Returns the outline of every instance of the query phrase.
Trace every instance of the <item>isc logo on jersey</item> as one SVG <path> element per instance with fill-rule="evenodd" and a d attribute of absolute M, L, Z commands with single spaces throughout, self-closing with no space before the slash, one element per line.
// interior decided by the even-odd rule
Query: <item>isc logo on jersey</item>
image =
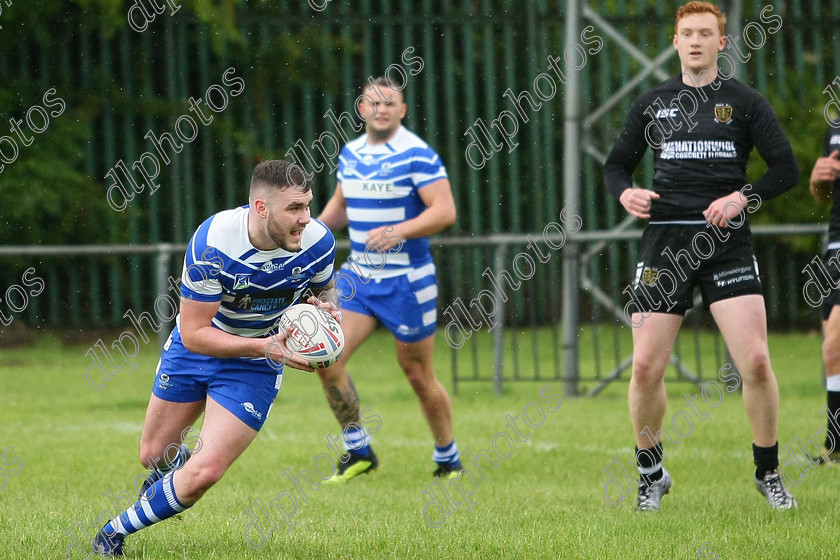
<path fill-rule="evenodd" d="M 660 109 L 656 112 L 655 117 L 657 119 L 671 118 L 675 118 L 678 114 L 678 108 L 674 107 L 668 109 Z"/>

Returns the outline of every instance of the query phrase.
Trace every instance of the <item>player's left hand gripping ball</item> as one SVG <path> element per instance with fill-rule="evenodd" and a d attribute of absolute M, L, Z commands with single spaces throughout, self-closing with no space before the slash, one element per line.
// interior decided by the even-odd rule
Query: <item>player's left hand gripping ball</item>
<path fill-rule="evenodd" d="M 340 323 L 342 322 L 342 315 L 341 311 L 337 308 L 335 304 L 331 302 L 322 300 L 315 296 L 310 296 L 307 300 L 308 303 L 313 305 L 329 313 L 335 319 Z"/>
<path fill-rule="evenodd" d="M 308 361 L 311 366 L 316 369 L 322 369 L 335 364 L 343 352 L 345 344 L 345 338 L 342 330 L 338 322 L 329 312 L 310 304 L 296 304 L 287 309 L 280 319 L 280 328 L 287 330 L 289 334 L 285 341 L 288 348 Z"/>

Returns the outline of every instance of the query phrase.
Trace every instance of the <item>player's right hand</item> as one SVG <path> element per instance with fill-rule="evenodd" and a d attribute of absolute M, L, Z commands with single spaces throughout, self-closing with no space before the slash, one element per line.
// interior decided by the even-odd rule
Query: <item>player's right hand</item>
<path fill-rule="evenodd" d="M 282 365 L 287 365 L 300 370 L 311 372 L 315 371 L 304 358 L 289 349 L 284 341 L 290 336 L 290 329 L 279 332 L 266 340 L 268 341 L 265 350 L 265 356 L 271 365 L 277 369 Z"/>
<path fill-rule="evenodd" d="M 641 219 L 649 219 L 652 201 L 660 198 L 660 195 L 651 190 L 640 188 L 627 188 L 622 193 L 620 197 L 620 201 L 629 214 Z"/>

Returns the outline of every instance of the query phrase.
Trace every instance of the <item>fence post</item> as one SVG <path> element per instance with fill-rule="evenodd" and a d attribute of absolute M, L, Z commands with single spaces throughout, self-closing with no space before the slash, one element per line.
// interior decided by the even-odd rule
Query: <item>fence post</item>
<path fill-rule="evenodd" d="M 574 241 L 572 231 L 567 231 L 567 242 L 563 252 L 563 283 L 562 312 L 563 338 L 563 359 L 564 393 L 568 396 L 577 396 L 579 375 L 578 366 L 578 345 L 577 340 L 579 328 L 578 303 L 580 294 L 578 272 L 577 268 L 579 247 Z M 568 216 L 578 215 L 580 204 L 581 151 L 580 132 L 580 72 L 570 71 L 565 88 L 564 109 L 564 206 Z M 566 51 L 575 47 L 575 41 L 579 32 L 581 0 L 570 0 L 567 4 L 567 11 L 565 23 L 565 39 Z"/>
<path fill-rule="evenodd" d="M 168 289 L 168 281 L 171 259 L 171 254 L 173 245 L 164 243 L 162 244 L 157 244 L 156 271 L 156 290 L 158 295 L 165 294 Z M 157 334 L 158 344 L 159 350 L 162 350 L 173 327 L 173 322 L 171 321 L 165 324 L 162 324 L 160 329 Z M 177 305 L 181 301 L 176 295 L 175 300 Z"/>
<path fill-rule="evenodd" d="M 579 348 L 578 344 L 579 324 L 579 301 L 580 295 L 578 262 L 579 244 L 573 240 L 570 233 L 563 252 L 563 275 L 562 322 L 563 331 L 562 335 L 564 392 L 565 396 L 574 396 L 578 395 L 579 369 Z"/>
<path fill-rule="evenodd" d="M 506 307 L 504 303 L 505 294 L 501 290 L 501 282 L 493 282 L 494 288 L 494 295 L 497 304 L 501 306 L 501 310 L 495 314 L 493 329 L 493 341 L 494 373 L 493 377 L 494 391 L 496 395 L 501 395 L 502 391 L 503 363 L 504 322 Z M 495 277 L 499 278 L 499 275 L 504 268 L 506 255 L 507 244 L 501 241 L 494 251 L 494 261 Z"/>

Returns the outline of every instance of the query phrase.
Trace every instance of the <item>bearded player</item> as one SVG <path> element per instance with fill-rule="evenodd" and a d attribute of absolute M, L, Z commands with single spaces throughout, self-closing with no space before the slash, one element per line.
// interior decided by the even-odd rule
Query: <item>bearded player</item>
<path fill-rule="evenodd" d="M 249 205 L 214 214 L 197 229 L 188 246 L 182 277 L 180 313 L 159 362 L 140 443 L 140 459 L 152 471 L 138 501 L 104 525 L 93 541 L 93 551 L 102 556 L 122 556 L 125 537 L 191 508 L 223 475 L 252 442 L 266 420 L 281 384 L 284 364 L 312 372 L 306 360 L 285 348 L 285 333 L 277 333 L 277 323 L 282 313 L 311 289 L 315 295 L 307 301 L 330 310 L 338 321 L 341 317 L 329 300 L 336 301 L 332 287 L 335 240 L 325 225 L 310 219 L 311 184 L 300 168 L 286 161 L 274 160 L 257 164 L 251 179 Z M 205 417 L 198 438 L 201 448 L 167 457 L 168 448 L 185 434 L 203 411 Z"/>

